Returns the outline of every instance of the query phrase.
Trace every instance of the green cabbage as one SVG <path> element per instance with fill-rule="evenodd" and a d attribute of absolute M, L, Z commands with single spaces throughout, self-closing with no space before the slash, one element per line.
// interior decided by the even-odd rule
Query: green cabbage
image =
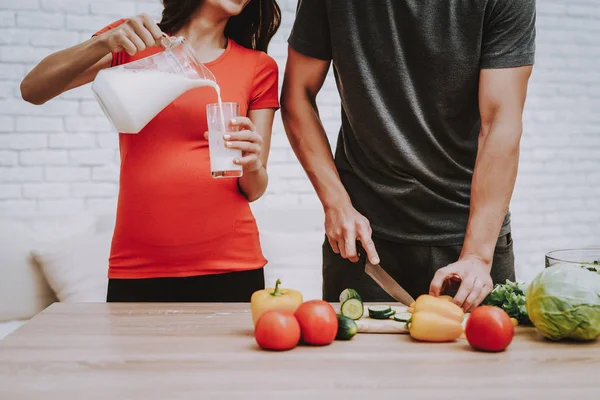
<path fill-rule="evenodd" d="M 600 335 L 600 274 L 588 270 L 579 266 L 564 264 L 559 264 L 554 266 L 547 268 L 532 281 L 526 295 L 526 307 L 530 320 L 540 333 L 547 338 L 553 340 L 570 339 L 583 341 L 592 340 Z"/>

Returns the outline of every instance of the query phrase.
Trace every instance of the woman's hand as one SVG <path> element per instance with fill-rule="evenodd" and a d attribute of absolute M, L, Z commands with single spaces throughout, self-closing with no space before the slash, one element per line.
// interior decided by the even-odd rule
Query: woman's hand
<path fill-rule="evenodd" d="M 142 14 L 130 19 L 126 22 L 100 36 L 108 48 L 110 52 L 119 52 L 124 50 L 131 56 L 148 48 L 158 46 L 163 35 L 162 31 L 154 21 L 147 14 Z"/>
<path fill-rule="evenodd" d="M 26 75 L 20 86 L 22 96 L 25 101 L 34 104 L 42 104 L 66 91 L 92 82 L 100 70 L 108 68 L 112 65 L 113 58 L 111 53 L 125 50 L 128 54 L 132 55 L 149 47 L 159 45 L 163 34 L 157 24 L 145 14 L 141 14 L 112 29 L 72 47 L 51 54 L 45 58 Z"/>
<path fill-rule="evenodd" d="M 237 117 L 230 121 L 231 126 L 241 129 L 236 132 L 231 132 L 224 135 L 225 146 L 231 149 L 242 150 L 242 158 L 234 160 L 234 163 L 243 167 L 244 172 L 254 172 L 260 170 L 263 166 L 261 158 L 263 139 L 259 133 L 257 133 L 256 128 L 251 120 L 246 117 Z M 208 138 L 208 132 L 205 132 L 205 138 Z"/>

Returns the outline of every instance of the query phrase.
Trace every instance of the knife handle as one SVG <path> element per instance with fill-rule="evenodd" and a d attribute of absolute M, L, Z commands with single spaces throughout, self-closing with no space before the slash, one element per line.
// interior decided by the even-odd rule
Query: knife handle
<path fill-rule="evenodd" d="M 367 255 L 367 253 L 362 244 L 358 239 L 356 242 L 357 257 L 359 258 L 359 261 L 364 257 L 362 256 L 366 257 Z"/>
<path fill-rule="evenodd" d="M 460 277 L 458 275 L 454 274 L 446 278 L 447 279 L 443 282 L 442 287 L 440 293 L 442 295 L 446 294 L 449 295 L 454 296 L 458 290 L 462 281 Z"/>

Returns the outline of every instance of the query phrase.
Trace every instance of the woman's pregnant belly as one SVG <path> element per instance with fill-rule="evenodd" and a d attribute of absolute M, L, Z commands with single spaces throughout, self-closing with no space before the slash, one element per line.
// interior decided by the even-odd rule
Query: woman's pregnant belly
<path fill-rule="evenodd" d="M 150 151 L 149 146 L 135 147 L 135 153 L 129 152 L 124 159 L 121 173 L 116 226 L 111 254 L 111 266 L 145 266 L 149 268 L 158 268 L 163 264 L 197 267 L 199 262 L 208 265 L 215 262 L 236 264 L 240 262 L 238 252 L 227 252 L 227 247 L 238 246 L 248 251 L 248 260 L 262 260 L 256 227 L 247 199 L 239 192 L 236 179 L 215 179 L 211 177 L 208 147 L 190 146 L 168 149 L 162 148 L 158 153 Z"/>

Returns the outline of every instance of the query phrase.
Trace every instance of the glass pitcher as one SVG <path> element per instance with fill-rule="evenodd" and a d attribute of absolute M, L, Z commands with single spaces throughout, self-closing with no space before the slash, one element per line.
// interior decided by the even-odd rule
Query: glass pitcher
<path fill-rule="evenodd" d="M 214 88 L 218 97 L 220 93 L 215 77 L 207 67 L 198 60 L 194 51 L 183 37 L 169 37 L 165 35 L 161 41 L 164 51 L 142 59 L 118 66 L 101 70 L 97 75 L 92 86 L 94 94 L 105 114 L 118 132 L 134 134 L 139 132 L 159 113 L 174 100 L 188 90 L 202 86 L 209 86 Z"/>

